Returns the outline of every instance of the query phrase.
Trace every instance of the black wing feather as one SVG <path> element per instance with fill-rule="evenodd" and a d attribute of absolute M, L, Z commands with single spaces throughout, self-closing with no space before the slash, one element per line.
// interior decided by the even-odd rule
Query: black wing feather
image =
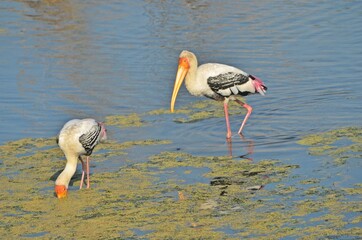
<path fill-rule="evenodd" d="M 92 152 L 95 147 L 98 143 L 100 138 L 101 127 L 99 123 L 98 124 L 98 125 L 93 126 L 88 133 L 84 134 L 79 137 L 79 141 L 82 145 L 84 148 L 86 152 L 86 155 L 90 156 Z"/>
<path fill-rule="evenodd" d="M 245 83 L 248 81 L 249 77 L 242 74 L 240 73 L 228 72 L 212 77 L 207 78 L 207 82 L 210 87 L 214 92 L 218 92 L 220 90 L 226 89 L 232 87 L 236 85 L 240 85 Z"/>

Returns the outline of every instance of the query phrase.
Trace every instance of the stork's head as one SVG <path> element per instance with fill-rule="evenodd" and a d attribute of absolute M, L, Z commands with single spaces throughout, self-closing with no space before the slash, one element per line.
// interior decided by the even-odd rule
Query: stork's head
<path fill-rule="evenodd" d="M 249 75 L 249 79 L 250 77 L 253 81 L 252 82 L 254 86 L 256 91 L 260 94 L 264 96 L 266 92 L 267 88 L 264 84 L 262 80 L 252 75 Z"/>
<path fill-rule="evenodd" d="M 107 130 L 104 123 L 102 122 L 100 122 L 98 123 L 101 128 L 100 138 L 100 142 L 101 141 L 107 140 Z"/>
<path fill-rule="evenodd" d="M 182 51 L 179 57 L 178 68 L 176 75 L 173 92 L 171 100 L 171 109 L 170 107 L 171 112 L 174 112 L 174 106 L 178 92 L 186 76 L 189 71 L 190 67 L 195 66 L 197 66 L 197 60 L 195 55 L 191 52 L 185 50 L 183 51 Z"/>
<path fill-rule="evenodd" d="M 67 187 L 64 185 L 55 185 L 55 193 L 56 195 L 59 199 L 64 198 L 67 196 Z"/>

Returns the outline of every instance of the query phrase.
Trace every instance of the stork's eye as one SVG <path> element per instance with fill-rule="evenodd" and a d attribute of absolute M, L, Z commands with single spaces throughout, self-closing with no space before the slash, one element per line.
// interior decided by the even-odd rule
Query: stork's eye
<path fill-rule="evenodd" d="M 179 63 L 183 63 L 184 64 L 188 62 L 186 58 L 180 58 L 179 61 Z"/>
<path fill-rule="evenodd" d="M 180 58 L 179 59 L 179 65 L 181 65 L 186 68 L 189 68 L 190 66 L 189 61 L 186 57 L 182 57 Z"/>

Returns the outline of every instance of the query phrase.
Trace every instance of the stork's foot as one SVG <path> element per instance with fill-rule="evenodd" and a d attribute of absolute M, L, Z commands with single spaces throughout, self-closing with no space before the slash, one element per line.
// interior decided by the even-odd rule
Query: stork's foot
<path fill-rule="evenodd" d="M 231 140 L 232 134 L 231 132 L 227 132 L 226 137 L 227 140 Z"/>
<path fill-rule="evenodd" d="M 232 139 L 231 138 L 227 138 L 226 141 L 228 149 L 228 153 L 231 158 L 232 156 Z"/>

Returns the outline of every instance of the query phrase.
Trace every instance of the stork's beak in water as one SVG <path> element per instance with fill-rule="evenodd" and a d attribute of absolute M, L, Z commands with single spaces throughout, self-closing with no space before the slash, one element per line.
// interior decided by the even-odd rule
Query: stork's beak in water
<path fill-rule="evenodd" d="M 178 69 L 176 76 L 173 92 L 171 100 L 171 109 L 170 107 L 171 112 L 174 112 L 174 107 L 177 95 L 179 90 L 186 75 L 188 71 L 189 67 L 188 60 L 184 58 L 180 58 L 179 62 Z"/>
<path fill-rule="evenodd" d="M 60 198 L 65 198 L 67 195 L 67 190 L 66 186 L 62 185 L 55 185 L 55 193 L 57 197 L 57 198 L 62 199 Z"/>
<path fill-rule="evenodd" d="M 104 123 L 102 122 L 98 123 L 101 125 L 101 139 L 99 140 L 103 141 L 107 140 L 107 130 Z"/>
<path fill-rule="evenodd" d="M 250 75 L 250 76 L 253 80 L 252 82 L 254 86 L 256 91 L 260 94 L 264 96 L 265 96 L 265 95 L 267 88 L 264 84 L 262 80 L 254 76 Z"/>
<path fill-rule="evenodd" d="M 266 91 L 265 91 L 263 87 L 258 88 L 256 89 L 258 93 L 262 95 L 263 96 L 265 96 Z"/>

